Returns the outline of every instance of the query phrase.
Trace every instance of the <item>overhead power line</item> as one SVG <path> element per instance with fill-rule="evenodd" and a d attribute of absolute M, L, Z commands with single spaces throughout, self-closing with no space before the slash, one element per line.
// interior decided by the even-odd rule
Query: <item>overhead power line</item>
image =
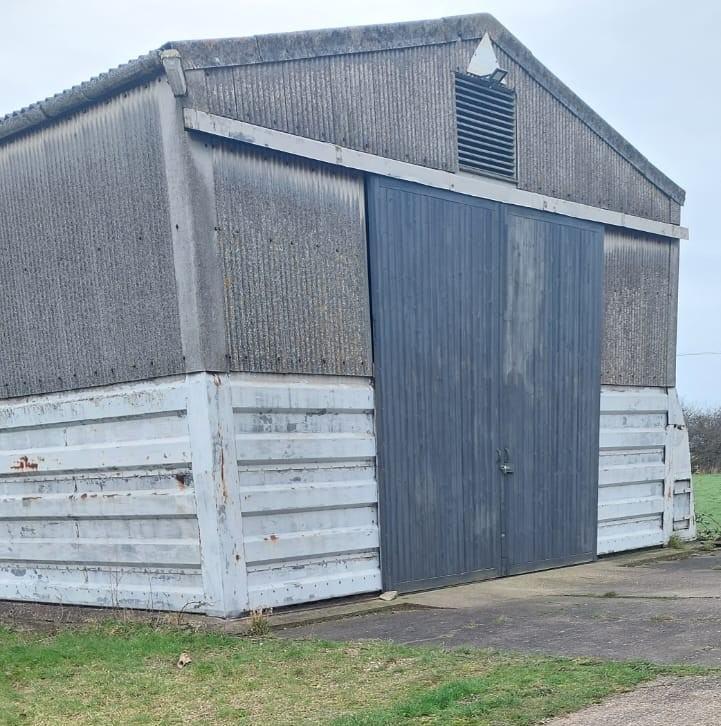
<path fill-rule="evenodd" d="M 698 356 L 721 356 L 721 352 L 708 351 L 706 352 L 691 352 L 687 353 L 677 354 L 677 357 Z"/>

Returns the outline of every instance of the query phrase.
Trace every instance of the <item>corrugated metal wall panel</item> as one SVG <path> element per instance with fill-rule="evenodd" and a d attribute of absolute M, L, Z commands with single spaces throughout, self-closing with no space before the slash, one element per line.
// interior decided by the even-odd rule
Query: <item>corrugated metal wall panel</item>
<path fill-rule="evenodd" d="M 602 383 L 610 385 L 643 386 L 671 386 L 675 385 L 676 324 L 679 242 L 614 228 L 605 228 L 605 306 L 602 369 Z"/>
<path fill-rule="evenodd" d="M 4 252 L 0 274 L 0 337 L 4 342 L 0 355 L 0 394 L 3 398 L 149 378 L 183 371 L 166 182 L 160 135 L 155 85 L 138 88 L 77 115 L 0 146 L 0 246 Z"/>
<path fill-rule="evenodd" d="M 414 163 L 450 170 L 456 169 L 452 63 L 453 45 L 440 45 L 433 48 L 408 48 L 385 52 L 323 57 L 280 63 L 257 64 L 233 67 L 231 76 L 226 68 L 187 72 L 191 82 L 190 104 L 208 111 L 296 134 Z M 235 113 L 229 100 L 235 99 Z"/>
<path fill-rule="evenodd" d="M 370 375 L 372 363 L 367 273 L 363 177 L 289 157 L 223 143 L 214 150 L 218 229 L 217 233 L 223 257 L 231 371 L 314 373 L 345 375 Z"/>
<path fill-rule="evenodd" d="M 379 590 L 381 586 L 379 564 L 373 390 L 369 380 L 360 378 L 268 376 L 231 374 L 231 383 L 243 513 L 243 528 L 250 608 L 271 607 Z"/>
<path fill-rule="evenodd" d="M 203 608 L 204 594 L 198 526 L 183 380 L 174 380 L 12 400 L 0 405 L 0 598 L 72 604 L 160 609 Z"/>
<path fill-rule="evenodd" d="M 521 66 L 498 48 L 498 59 L 501 66 L 509 71 L 508 85 L 516 90 L 517 100 L 518 186 L 523 189 L 643 217 L 676 223 L 680 223 L 680 206 L 674 202 L 552 95 Z"/>
<path fill-rule="evenodd" d="M 223 68 L 188 71 L 190 93 L 189 104 L 206 111 L 383 156 L 450 171 L 457 171 L 454 71 L 464 72 L 478 43 L 475 39 L 427 46 Z M 497 48 L 500 64 L 509 71 L 508 83 L 518 94 L 518 186 L 527 190 L 662 221 L 679 223 L 680 207 L 586 125 L 507 54 Z"/>

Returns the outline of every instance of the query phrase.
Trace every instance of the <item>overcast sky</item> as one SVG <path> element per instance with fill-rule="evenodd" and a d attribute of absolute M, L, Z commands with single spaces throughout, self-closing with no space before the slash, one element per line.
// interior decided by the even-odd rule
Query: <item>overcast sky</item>
<path fill-rule="evenodd" d="M 93 0 L 0 0 L 0 115 L 50 95 L 172 40 L 227 36 L 418 19 L 484 11 L 493 13 L 547 66 L 656 165 L 688 192 L 682 223 L 691 229 L 691 241 L 682 243 L 678 352 L 678 388 L 684 400 L 721 405 L 721 249 L 718 226 L 721 158 L 721 42 L 717 39 L 721 20 L 721 3 L 716 0 L 688 0 L 674 3 L 643 0 L 490 0 L 486 1 L 366 0 L 359 2 L 319 0 L 128 0 L 115 3 Z M 719 355 L 685 355 L 711 352 Z"/>

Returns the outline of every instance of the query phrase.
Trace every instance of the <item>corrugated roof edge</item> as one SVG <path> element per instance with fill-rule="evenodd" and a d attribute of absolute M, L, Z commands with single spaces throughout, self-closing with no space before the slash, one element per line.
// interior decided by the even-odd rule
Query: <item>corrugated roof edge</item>
<path fill-rule="evenodd" d="M 490 14 L 482 13 L 430 20 L 251 36 L 243 38 L 168 42 L 160 48 L 40 102 L 0 118 L 0 141 L 96 102 L 143 81 L 161 70 L 160 50 L 172 49 L 179 50 L 185 69 L 205 68 L 270 62 L 446 43 L 461 40 L 480 39 L 486 31 L 502 49 L 522 66 L 545 88 L 655 185 L 680 205 L 685 202 L 685 191 L 656 167 L 552 73 L 512 34 Z"/>
<path fill-rule="evenodd" d="M 660 170 L 538 60 L 509 30 L 487 12 L 429 20 L 273 34 L 199 41 L 178 41 L 165 44 L 162 49 L 175 49 L 180 52 L 185 70 L 283 61 L 343 54 L 368 52 L 446 43 L 461 40 L 481 39 L 487 31 L 496 44 L 522 66 L 546 89 L 664 193 L 681 205 L 685 200 L 685 191 Z"/>
<path fill-rule="evenodd" d="M 134 86 L 156 75 L 162 68 L 159 50 L 148 53 L 50 97 L 0 118 L 0 142 L 7 138 L 44 124 L 94 103 L 101 101 L 123 90 Z"/>

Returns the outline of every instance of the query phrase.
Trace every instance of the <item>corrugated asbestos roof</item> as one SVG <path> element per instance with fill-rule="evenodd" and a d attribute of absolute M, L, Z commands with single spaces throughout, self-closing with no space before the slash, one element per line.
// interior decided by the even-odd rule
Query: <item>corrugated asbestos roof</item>
<path fill-rule="evenodd" d="M 483 13 L 430 20 L 388 24 L 262 35 L 238 38 L 178 41 L 167 43 L 158 49 L 47 99 L 0 118 L 0 140 L 48 122 L 145 80 L 161 71 L 160 51 L 174 49 L 179 52 L 185 69 L 192 69 L 263 63 L 439 44 L 463 40 L 480 39 L 487 31 L 496 44 L 522 66 L 546 89 L 667 195 L 680 204 L 685 200 L 685 191 L 665 175 L 534 57 L 530 51 L 490 14 Z"/>
<path fill-rule="evenodd" d="M 87 81 L 0 118 L 0 140 L 41 125 L 75 111 L 85 106 L 105 99 L 123 89 L 131 87 L 159 73 L 162 68 L 159 51 L 153 51 L 92 78 Z"/>

